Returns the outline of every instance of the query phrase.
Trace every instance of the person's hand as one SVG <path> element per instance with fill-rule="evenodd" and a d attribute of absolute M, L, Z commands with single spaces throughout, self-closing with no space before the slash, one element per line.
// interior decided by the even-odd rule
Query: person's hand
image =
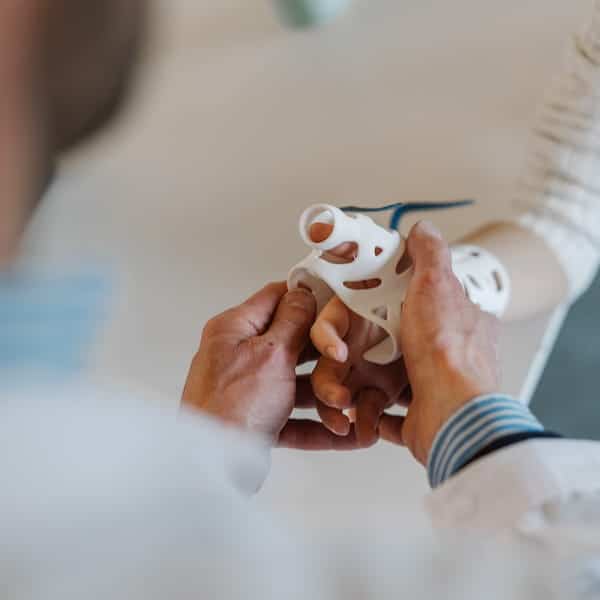
<path fill-rule="evenodd" d="M 245 430 L 263 435 L 282 446 L 311 450 L 332 449 L 350 449 L 356 447 L 356 439 L 352 431 L 345 437 L 338 437 L 315 421 L 289 419 L 294 407 L 314 407 L 315 401 L 308 376 L 296 376 L 296 365 L 310 358 L 309 333 L 315 317 L 315 303 L 313 295 L 303 289 L 287 293 L 286 283 L 274 283 L 269 285 L 238 307 L 229 310 L 209 321 L 204 330 L 199 350 L 193 360 L 183 394 L 183 403 Z"/>
<path fill-rule="evenodd" d="M 386 334 L 382 329 L 352 312 L 337 297 L 333 297 L 318 316 L 311 330 L 311 340 L 321 355 L 312 376 L 313 389 L 317 398 L 316 407 L 323 424 L 333 433 L 344 436 L 354 429 L 359 447 L 364 448 L 372 445 L 379 440 L 378 428 L 381 415 L 387 407 L 401 402 L 408 383 L 402 360 L 386 367 L 370 363 L 363 358 L 364 353 L 383 339 Z M 356 250 L 355 244 L 348 243 L 341 245 L 324 255 L 325 259 L 335 262 L 344 262 L 353 260 Z M 317 222 L 311 226 L 310 235 L 315 243 L 326 239 L 331 233 L 333 227 L 329 224 Z M 369 288 L 371 281 L 356 282 L 359 287 Z"/>
<path fill-rule="evenodd" d="M 395 404 L 401 404 L 408 386 L 407 375 L 401 360 L 389 365 L 383 366 L 370 363 L 363 358 L 364 353 L 383 339 L 386 334 L 379 327 L 351 311 L 335 296 L 321 312 L 311 331 L 311 338 L 316 349 L 322 354 L 312 374 L 313 389 L 317 398 L 316 407 L 323 424 L 331 431 L 339 435 L 345 435 L 354 427 L 359 445 L 364 448 L 372 445 L 380 439 L 378 430 L 380 419 L 385 409 Z"/>
<path fill-rule="evenodd" d="M 429 223 L 423 222 L 414 227 L 408 239 L 408 250 L 415 269 L 403 306 L 401 330 L 401 342 L 405 364 L 412 391 L 412 397 L 405 417 L 384 415 L 380 423 L 380 435 L 389 441 L 407 446 L 421 463 L 426 464 L 435 436 L 447 420 L 464 405 L 477 396 L 497 391 L 500 377 L 499 372 L 497 319 L 481 310 L 467 299 L 462 287 L 452 272 L 449 248 L 437 230 Z"/>
<path fill-rule="evenodd" d="M 449 250 L 437 231 L 423 222 L 411 232 L 408 242 L 408 258 L 415 263 L 415 273 L 408 290 L 403 312 L 401 335 L 403 359 L 385 367 L 374 365 L 362 359 L 363 353 L 381 340 L 382 333 L 377 327 L 354 314 L 337 298 L 332 299 L 318 317 L 311 331 L 312 342 L 322 355 L 313 374 L 313 388 L 318 399 L 317 408 L 323 422 L 332 432 L 343 433 L 349 427 L 348 420 L 342 411 L 351 407 L 350 415 L 354 421 L 359 443 L 367 446 L 380 436 L 392 442 L 407 445 L 419 460 L 425 464 L 434 436 L 447 419 L 465 403 L 478 395 L 498 389 L 498 373 L 496 319 L 482 312 L 466 298 L 463 289 L 452 273 Z M 406 418 L 382 414 L 393 403 L 406 406 L 412 401 Z M 318 242 L 331 232 L 331 225 L 319 223 L 312 226 L 311 237 Z M 334 257 L 351 259 L 353 249 L 346 245 L 332 251 Z"/>

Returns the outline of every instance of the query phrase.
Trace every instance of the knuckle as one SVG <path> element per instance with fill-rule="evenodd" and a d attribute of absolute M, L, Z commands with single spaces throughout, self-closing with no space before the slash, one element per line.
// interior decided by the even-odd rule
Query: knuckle
<path fill-rule="evenodd" d="M 223 320 L 222 314 L 212 318 L 207 321 L 203 329 L 203 337 L 210 337 L 216 334 L 218 334 L 222 326 Z"/>
<path fill-rule="evenodd" d="M 437 266 L 433 266 L 425 269 L 420 276 L 420 286 L 423 291 L 432 292 L 438 292 L 446 286 L 448 279 L 448 274 L 446 270 Z"/>
<path fill-rule="evenodd" d="M 293 290 L 287 294 L 285 303 L 291 318 L 293 317 L 296 321 L 304 322 L 309 319 L 312 319 L 316 310 L 316 302 L 314 297 L 311 293 L 301 290 Z"/>
<path fill-rule="evenodd" d="M 268 283 L 267 283 L 265 287 L 266 290 L 271 291 L 279 291 L 284 285 L 284 283 L 280 281 L 272 281 Z"/>
<path fill-rule="evenodd" d="M 445 332 L 439 332 L 434 335 L 431 341 L 431 345 L 433 350 L 437 352 L 444 353 L 449 353 L 453 346 L 452 340 L 450 335 L 444 331 Z"/>
<path fill-rule="evenodd" d="M 268 283 L 261 289 L 260 294 L 267 296 L 276 296 L 282 299 L 285 295 L 287 291 L 287 283 L 280 281 L 273 281 Z"/>
<path fill-rule="evenodd" d="M 227 329 L 231 328 L 232 324 L 237 324 L 240 319 L 240 307 L 234 307 L 236 308 L 231 308 L 207 321 L 203 329 L 203 337 L 215 337 L 220 335 Z"/>
<path fill-rule="evenodd" d="M 280 321 L 294 328 L 305 326 L 308 327 L 312 317 L 312 313 L 309 308 L 305 305 L 293 303 L 289 303 L 286 308 L 285 312 L 280 316 Z"/>
<path fill-rule="evenodd" d="M 428 268 L 421 274 L 420 279 L 420 284 L 421 288 L 425 290 L 429 290 L 433 289 L 437 287 L 440 281 L 440 275 L 439 270 L 432 268 Z"/>
<path fill-rule="evenodd" d="M 456 344 L 454 343 L 454 339 L 452 335 L 446 332 L 439 332 L 433 336 L 430 345 L 432 354 L 436 362 L 441 365 L 450 366 L 456 362 Z"/>

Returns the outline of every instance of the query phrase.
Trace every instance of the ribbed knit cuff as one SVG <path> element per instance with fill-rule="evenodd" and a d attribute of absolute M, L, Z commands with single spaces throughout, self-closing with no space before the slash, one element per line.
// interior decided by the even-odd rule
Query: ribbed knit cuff
<path fill-rule="evenodd" d="M 502 437 L 527 432 L 542 432 L 543 427 L 526 406 L 511 397 L 500 395 L 490 395 L 476 398 L 459 410 L 443 427 L 436 436 L 430 454 L 427 468 L 430 485 L 434 488 L 440 485 L 459 470 L 484 448 Z"/>

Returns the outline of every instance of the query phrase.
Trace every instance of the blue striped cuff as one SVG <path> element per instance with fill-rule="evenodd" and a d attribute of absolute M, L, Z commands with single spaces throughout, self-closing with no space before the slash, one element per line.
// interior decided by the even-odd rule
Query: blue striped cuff
<path fill-rule="evenodd" d="M 449 478 L 486 446 L 503 437 L 517 433 L 543 431 L 543 427 L 525 405 L 510 397 L 499 395 L 477 397 L 453 415 L 437 434 L 430 453 L 427 467 L 430 486 L 434 488 L 440 485 Z"/>

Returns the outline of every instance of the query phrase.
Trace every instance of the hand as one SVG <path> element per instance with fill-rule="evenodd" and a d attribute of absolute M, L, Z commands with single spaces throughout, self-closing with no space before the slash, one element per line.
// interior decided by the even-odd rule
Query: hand
<path fill-rule="evenodd" d="M 193 360 L 183 394 L 183 403 L 245 430 L 266 436 L 279 445 L 305 449 L 347 449 L 356 447 L 356 439 L 352 433 L 344 438 L 336 436 L 315 421 L 289 419 L 294 407 L 314 407 L 315 400 L 308 377 L 296 376 L 296 366 L 309 357 L 309 330 L 314 321 L 315 303 L 312 294 L 303 290 L 288 292 L 284 282 L 269 285 L 238 307 L 231 309 L 209 321 L 204 330 L 199 350 Z"/>
<path fill-rule="evenodd" d="M 323 423 L 329 430 L 339 435 L 347 435 L 353 422 L 359 446 L 365 448 L 378 442 L 380 418 L 385 409 L 395 404 L 402 404 L 409 383 L 402 360 L 383 367 L 366 361 L 363 357 L 364 353 L 382 340 L 385 334 L 379 327 L 350 311 L 336 296 L 326 306 L 320 314 L 311 331 L 311 338 L 316 349 L 322 354 L 312 375 L 313 390 L 317 398 L 316 409 Z"/>
<path fill-rule="evenodd" d="M 408 251 L 416 269 L 403 304 L 401 335 L 401 343 L 412 392 L 412 397 L 406 417 L 383 415 L 380 425 L 380 433 L 382 437 L 395 443 L 406 445 L 421 463 L 426 464 L 435 436 L 447 420 L 464 405 L 477 396 L 497 391 L 500 377 L 499 373 L 497 319 L 483 312 L 466 298 L 462 287 L 452 272 L 449 249 L 437 230 L 429 223 L 423 222 L 414 227 L 408 239 Z"/>
<path fill-rule="evenodd" d="M 382 329 L 352 312 L 335 296 L 319 314 L 311 332 L 312 342 L 321 355 L 312 377 L 313 388 L 317 398 L 316 407 L 323 424 L 332 432 L 344 436 L 354 427 L 358 444 L 362 448 L 373 445 L 379 438 L 378 428 L 380 418 L 385 409 L 396 403 L 401 404 L 408 385 L 407 377 L 402 360 L 388 366 L 378 366 L 363 359 L 364 353 L 383 339 L 386 334 Z M 347 243 L 339 246 L 324 255 L 325 259 L 334 262 L 346 262 L 352 260 L 357 249 L 355 244 Z M 310 236 L 317 243 L 331 235 L 332 225 L 318 222 L 311 225 Z M 366 289 L 372 284 L 368 281 L 356 283 Z"/>

